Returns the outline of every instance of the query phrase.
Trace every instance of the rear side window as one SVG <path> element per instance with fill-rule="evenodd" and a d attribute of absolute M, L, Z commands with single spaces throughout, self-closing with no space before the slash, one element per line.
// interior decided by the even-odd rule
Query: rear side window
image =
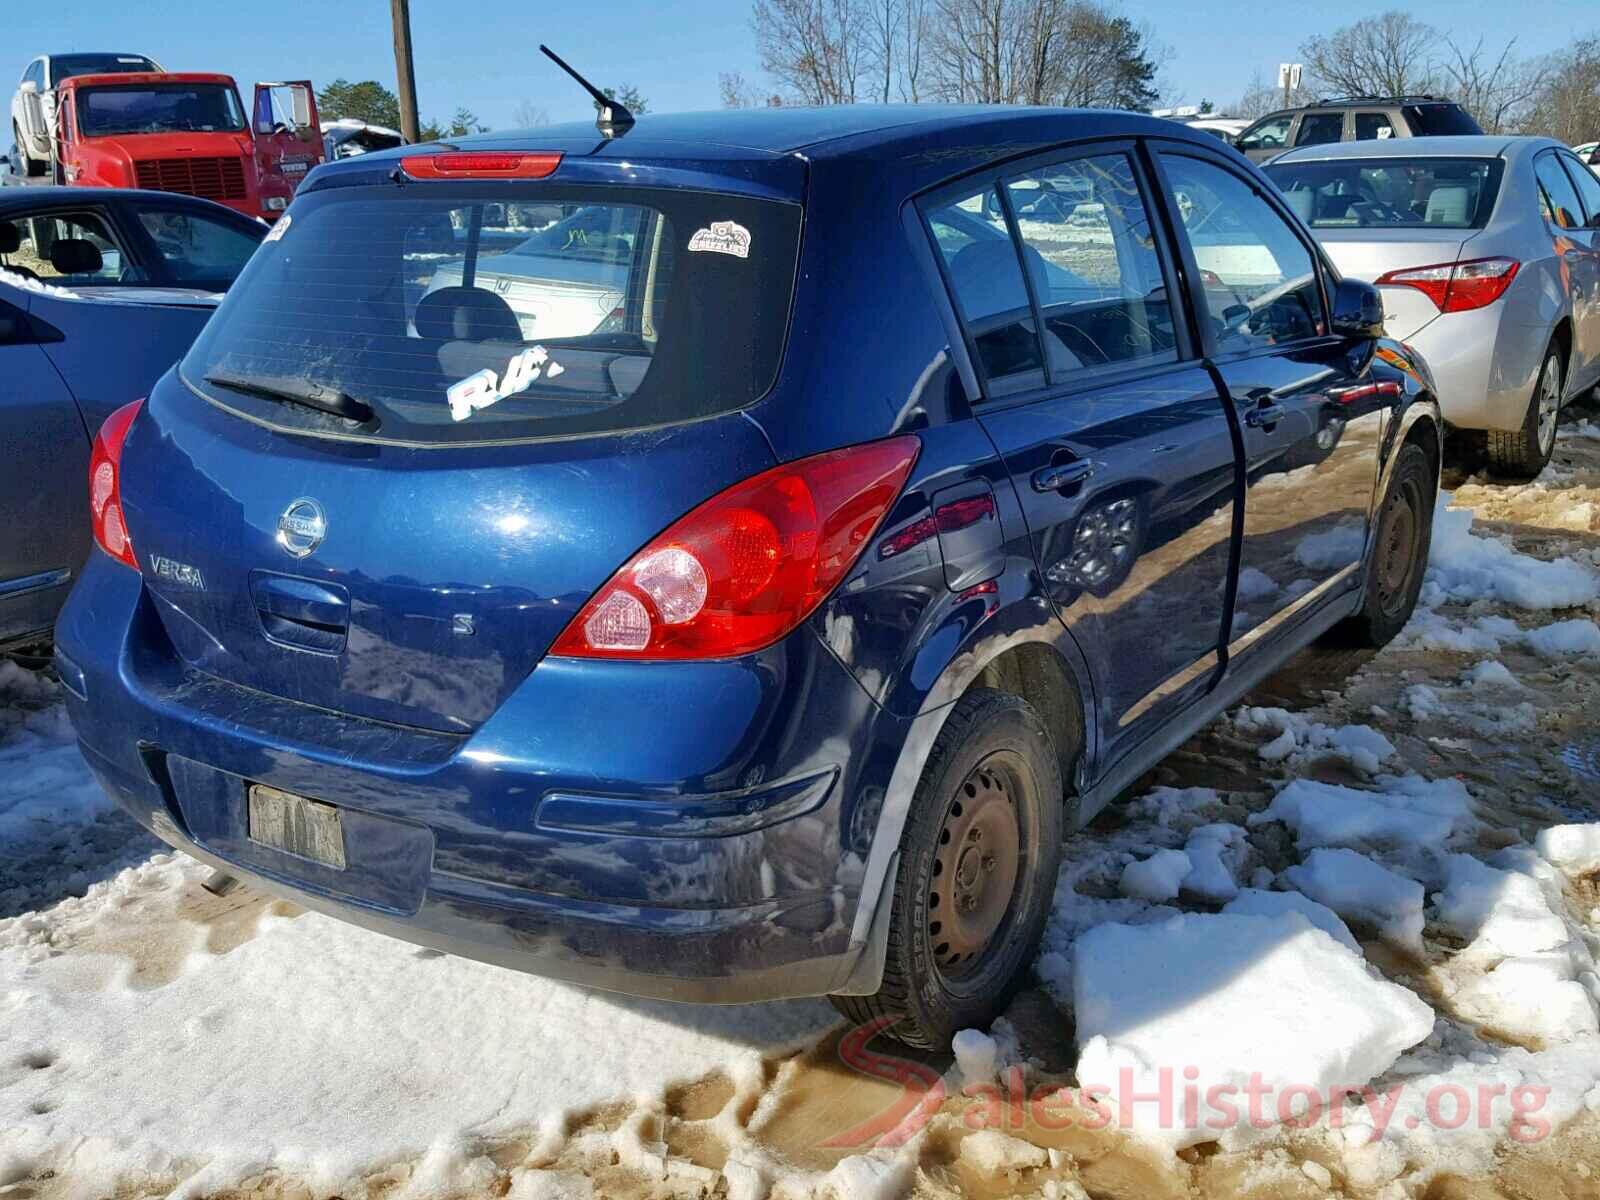
<path fill-rule="evenodd" d="M 204 214 L 188 210 L 145 206 L 138 210 L 139 221 L 164 261 L 168 275 L 177 282 L 221 291 L 227 289 L 249 260 L 261 239 L 260 234 L 244 230 Z"/>
<path fill-rule="evenodd" d="M 1483 131 L 1474 119 L 1459 106 L 1454 104 L 1405 105 L 1402 110 L 1413 136 L 1481 135 Z"/>
<path fill-rule="evenodd" d="M 1547 221 L 1561 229 L 1577 229 L 1585 224 L 1582 205 L 1574 186 L 1554 154 L 1546 151 L 1535 158 L 1535 171 L 1541 194 L 1541 209 Z"/>
<path fill-rule="evenodd" d="M 1600 227 L 1600 179 L 1588 168 L 1574 156 L 1558 155 L 1579 193 L 1588 217 L 1588 226 L 1593 227 Z"/>
<path fill-rule="evenodd" d="M 724 194 L 656 189 L 530 185 L 527 195 L 508 197 L 505 184 L 465 184 L 335 189 L 304 194 L 256 253 L 180 367 L 186 384 L 215 403 L 279 425 L 369 439 L 431 444 L 533 439 L 645 428 L 737 410 L 762 397 L 776 378 L 789 317 L 801 220 L 799 205 Z"/>
<path fill-rule="evenodd" d="M 1302 119 L 1296 140 L 1296 146 L 1302 146 L 1335 143 L 1341 141 L 1344 117 L 1342 113 L 1307 113 Z"/>
<path fill-rule="evenodd" d="M 1202 275 L 1208 310 L 1215 325 L 1219 350 L 1237 351 L 1281 344 L 1319 335 L 1327 331 L 1315 259 L 1291 226 L 1246 180 L 1218 166 L 1192 157 L 1162 153 L 1173 196 Z"/>
<path fill-rule="evenodd" d="M 1394 137 L 1393 122 L 1387 113 L 1375 112 L 1359 112 L 1354 115 L 1354 140 L 1385 140 Z"/>
<path fill-rule="evenodd" d="M 8 264 L 52 285 L 85 289 L 101 285 L 135 284 L 149 282 L 143 271 L 125 257 L 110 225 L 103 215 L 93 212 L 73 212 L 13 221 L 18 234 L 18 250 L 8 257 Z"/>
<path fill-rule="evenodd" d="M 944 262 L 950 285 L 985 376 L 992 382 L 1039 371 L 1042 366 L 1040 347 L 1016 246 L 1008 231 L 996 188 L 992 184 L 959 199 L 937 202 L 925 216 Z"/>
<path fill-rule="evenodd" d="M 1174 318 L 1150 220 L 1130 161 L 1124 153 L 1069 160 L 1006 183 L 1043 320 L 1046 355 L 1052 379 L 1080 369 L 1124 364 L 1172 362 L 1177 360 Z"/>
<path fill-rule="evenodd" d="M 1501 159 L 1383 158 L 1268 163 L 1264 171 L 1285 194 L 1294 210 L 1313 228 L 1483 228 L 1493 210 L 1503 169 Z"/>

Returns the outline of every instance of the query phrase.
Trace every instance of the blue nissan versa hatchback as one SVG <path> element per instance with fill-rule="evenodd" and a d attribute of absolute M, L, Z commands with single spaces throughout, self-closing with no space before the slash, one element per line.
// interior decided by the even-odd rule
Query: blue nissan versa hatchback
<path fill-rule="evenodd" d="M 90 474 L 96 552 L 57 625 L 58 663 L 87 760 L 119 803 L 167 842 L 224 872 L 374 930 L 487 961 L 635 994 L 717 1003 L 825 993 L 852 1017 L 898 1016 L 897 1037 L 928 1047 L 995 1016 L 1026 972 L 1052 898 L 1061 839 L 1255 682 L 1321 633 L 1380 645 L 1408 619 L 1427 555 L 1443 428 L 1425 364 L 1383 335 L 1375 290 L 1340 279 L 1264 175 L 1205 132 L 1130 114 L 1030 109 L 857 107 L 649 117 L 611 141 L 574 126 L 361 156 L 315 170 L 181 364 L 100 430 Z"/>

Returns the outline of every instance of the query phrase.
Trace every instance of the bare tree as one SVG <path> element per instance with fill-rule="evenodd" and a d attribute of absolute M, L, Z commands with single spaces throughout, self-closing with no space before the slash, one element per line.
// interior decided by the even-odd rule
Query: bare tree
<path fill-rule="evenodd" d="M 761 95 L 747 82 L 741 71 L 719 74 L 719 90 L 723 107 L 728 108 L 779 107 L 784 103 L 782 97 L 776 94 Z"/>
<path fill-rule="evenodd" d="M 1401 10 L 1393 10 L 1361 20 L 1325 36 L 1312 37 L 1299 50 L 1312 84 L 1333 93 L 1354 96 L 1366 95 L 1399 96 L 1427 92 L 1438 85 L 1438 72 L 1433 51 L 1440 38 L 1434 29 Z"/>
<path fill-rule="evenodd" d="M 1470 112 L 1487 134 L 1509 133 L 1520 126 L 1531 103 L 1545 85 L 1544 64 L 1522 62 L 1514 56 L 1515 37 L 1496 56 L 1486 53 L 1481 36 L 1469 52 L 1451 38 L 1444 39 L 1451 56 L 1442 63 L 1442 72 L 1448 80 L 1450 94 Z"/>
<path fill-rule="evenodd" d="M 900 98 L 913 104 L 920 101 L 920 83 L 923 76 L 924 51 L 927 29 L 927 0 L 901 0 L 900 55 Z"/>
<path fill-rule="evenodd" d="M 902 0 L 871 0 L 867 23 L 870 34 L 873 73 L 877 81 L 874 98 L 884 103 L 889 103 L 896 73 L 899 67 L 896 57 L 896 51 L 900 38 L 900 27 Z"/>
<path fill-rule="evenodd" d="M 1546 61 L 1541 86 L 1530 101 L 1521 126 L 1523 132 L 1543 134 L 1571 144 L 1593 140 L 1600 129 L 1600 35 L 1591 35 Z"/>
<path fill-rule="evenodd" d="M 549 115 L 546 109 L 527 100 L 523 100 L 517 104 L 513 110 L 512 117 L 514 127 L 521 129 L 544 126 L 549 124 Z"/>
<path fill-rule="evenodd" d="M 805 104 L 836 104 L 856 102 L 863 71 L 871 65 L 873 54 L 865 0 L 755 0 L 751 23 L 764 69 Z"/>
<path fill-rule="evenodd" d="M 1227 106 L 1226 111 L 1232 116 L 1247 120 L 1253 120 L 1285 106 L 1283 89 L 1269 85 L 1259 68 L 1253 75 L 1250 85 L 1239 99 Z M 1308 98 L 1303 89 L 1296 89 L 1290 92 L 1289 100 L 1290 106 L 1297 106 L 1307 102 Z"/>

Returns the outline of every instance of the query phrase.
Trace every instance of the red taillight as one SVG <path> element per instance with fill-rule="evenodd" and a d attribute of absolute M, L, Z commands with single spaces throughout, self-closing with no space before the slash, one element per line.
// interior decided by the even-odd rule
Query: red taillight
<path fill-rule="evenodd" d="M 124 443 L 128 430 L 143 404 L 143 400 L 136 400 L 114 411 L 103 423 L 93 443 L 89 476 L 89 494 L 93 535 L 98 546 L 112 558 L 136 570 L 140 570 L 127 529 L 120 491 L 121 460 Z"/>
<path fill-rule="evenodd" d="M 551 648 L 551 655 L 639 659 L 699 659 L 731 657 L 765 648 L 795 629 L 843 579 L 865 548 L 901 490 L 921 448 L 917 438 L 908 436 L 819 455 L 767 471 L 733 486 L 695 508 L 637 553 L 584 606 Z"/>
<path fill-rule="evenodd" d="M 1468 311 L 1486 306 L 1498 300 L 1513 281 L 1520 267 L 1518 260 L 1501 256 L 1392 271 L 1374 281 L 1380 286 L 1409 286 L 1426 294 L 1443 313 Z"/>
<path fill-rule="evenodd" d="M 442 152 L 405 156 L 400 162 L 406 174 L 417 179 L 505 178 L 528 179 L 546 178 L 555 172 L 563 156 L 562 152 L 504 153 Z"/>

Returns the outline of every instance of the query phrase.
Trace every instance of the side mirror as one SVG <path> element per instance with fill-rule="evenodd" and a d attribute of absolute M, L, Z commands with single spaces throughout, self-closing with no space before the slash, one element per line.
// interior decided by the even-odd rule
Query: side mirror
<path fill-rule="evenodd" d="M 1352 279 L 1342 279 L 1339 283 L 1333 299 L 1331 329 L 1336 336 L 1369 340 L 1384 336 L 1384 316 L 1381 295 L 1378 289 L 1370 283 Z"/>
<path fill-rule="evenodd" d="M 19 85 L 19 91 L 23 94 L 28 95 L 37 94 L 39 90 L 38 84 L 33 80 L 23 80 Z"/>

